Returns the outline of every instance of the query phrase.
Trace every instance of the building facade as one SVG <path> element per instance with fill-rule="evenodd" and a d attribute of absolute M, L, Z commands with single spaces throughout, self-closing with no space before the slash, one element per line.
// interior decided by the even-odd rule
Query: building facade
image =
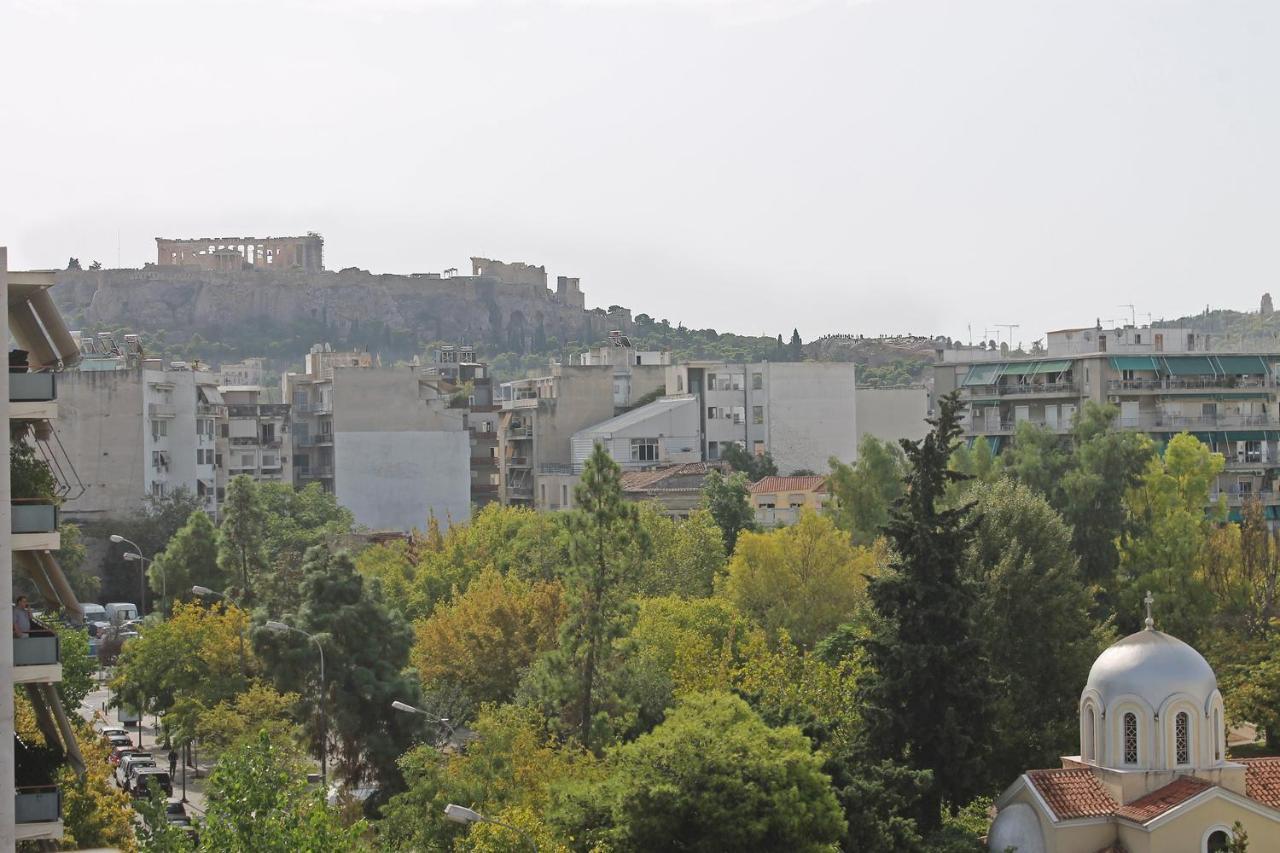
<path fill-rule="evenodd" d="M 826 476 L 768 476 L 752 484 L 749 489 L 751 504 L 755 512 L 756 523 L 764 528 L 795 524 L 803 511 L 822 512 L 831 500 Z"/>
<path fill-rule="evenodd" d="M 293 455 L 290 405 L 270 402 L 270 390 L 256 385 L 223 385 L 217 389 L 225 415 L 219 426 L 219 441 L 218 454 L 222 464 L 217 468 L 219 501 L 224 494 L 227 481 L 234 476 L 246 475 L 260 482 L 274 482 L 293 483 L 292 462 Z M 197 428 L 197 436 L 203 438 L 202 426 Z"/>
<path fill-rule="evenodd" d="M 174 239 L 157 237 L 157 266 L 189 266 L 208 270 L 225 272 L 252 269 L 292 270 L 318 272 L 323 270 L 323 237 L 314 231 L 299 237 L 227 237 Z"/>
<path fill-rule="evenodd" d="M 1047 353 L 1038 357 L 1008 358 L 993 350 L 942 350 L 934 368 L 934 391 L 938 396 L 957 389 L 967 405 L 963 424 L 968 441 L 984 440 L 998 453 L 1011 442 L 1020 423 L 1032 423 L 1066 436 L 1078 412 L 1089 402 L 1114 405 L 1119 411 L 1116 428 L 1144 432 L 1157 442 L 1166 442 L 1177 433 L 1188 432 L 1226 458 L 1226 467 L 1213 486 L 1210 499 L 1225 498 L 1236 519 L 1245 500 L 1261 500 L 1269 520 L 1280 520 L 1280 392 L 1278 385 L 1280 354 L 1215 351 L 1207 337 L 1180 329 L 1125 328 L 1112 330 L 1074 329 L 1049 333 Z"/>
<path fill-rule="evenodd" d="M 57 399 L 59 372 L 76 364 L 81 354 L 46 291 L 55 281 L 52 272 L 8 272 L 6 248 L 0 246 L 0 288 L 5 298 L 9 344 L 9 369 L 0 380 L 0 401 L 11 433 L 0 460 L 0 539 L 0 584 L 5 590 L 3 606 L 6 623 L 15 626 L 13 604 L 16 594 L 28 595 L 32 609 L 48 612 L 57 611 L 73 624 L 83 623 L 83 611 L 59 566 L 57 555 L 60 544 L 58 499 L 75 489 L 67 474 L 71 467 L 59 449 L 58 432 L 62 425 Z M 0 641 L 0 726 L 7 734 L 0 742 L 0 850 L 13 850 L 19 841 L 48 842 L 63 837 L 62 796 L 50 771 L 41 761 L 23 761 L 20 752 L 27 749 L 15 734 L 15 689 L 20 689 L 33 708 L 36 721 L 47 743 L 60 748 L 68 765 L 78 774 L 85 774 L 85 766 L 69 718 L 56 689 L 62 677 L 62 653 L 58 637 L 34 624 L 29 632 L 3 631 Z M 57 481 L 57 494 L 41 494 L 30 479 L 12 476 L 11 446 L 32 447 L 36 465 L 47 465 Z"/>

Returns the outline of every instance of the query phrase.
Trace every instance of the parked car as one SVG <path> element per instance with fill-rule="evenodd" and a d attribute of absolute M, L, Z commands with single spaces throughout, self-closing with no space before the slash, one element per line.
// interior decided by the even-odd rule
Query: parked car
<path fill-rule="evenodd" d="M 118 766 L 124 757 L 136 753 L 143 752 L 131 743 L 127 745 L 114 745 L 111 753 L 109 757 L 109 763 L 114 766 Z"/>
<path fill-rule="evenodd" d="M 155 758 L 150 753 L 137 752 L 122 758 L 116 771 L 116 781 L 123 788 L 128 788 L 130 776 L 139 767 L 143 766 L 156 767 Z"/>
<path fill-rule="evenodd" d="M 132 739 L 126 731 L 120 733 L 104 734 L 105 738 L 112 747 L 121 746 L 129 746 L 133 745 Z"/>
<path fill-rule="evenodd" d="M 157 787 L 167 796 L 172 796 L 173 792 L 171 780 L 168 771 L 160 768 L 152 767 L 138 767 L 132 772 L 130 781 L 125 789 L 136 798 L 148 796 L 149 789 Z"/>
<path fill-rule="evenodd" d="M 109 726 L 101 729 L 100 736 L 108 740 L 119 737 L 130 738 L 129 731 L 121 727 Z"/>

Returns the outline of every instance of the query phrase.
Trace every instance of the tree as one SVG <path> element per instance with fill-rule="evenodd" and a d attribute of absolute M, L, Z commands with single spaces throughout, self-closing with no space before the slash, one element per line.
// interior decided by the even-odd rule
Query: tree
<path fill-rule="evenodd" d="M 146 496 L 141 512 L 133 512 L 116 521 L 85 523 L 84 533 L 91 538 L 106 538 L 110 534 L 116 533 L 136 543 L 146 557 L 153 557 L 165 549 L 169 541 L 186 523 L 192 512 L 202 508 L 202 500 L 183 486 L 161 498 Z M 139 564 L 135 561 L 125 561 L 123 555 L 134 550 L 128 543 L 111 544 L 103 569 L 103 587 L 101 592 L 108 600 L 129 601 L 137 594 Z"/>
<path fill-rule="evenodd" d="M 722 694 L 695 694 L 684 699 L 655 730 L 610 752 L 608 780 L 580 792 L 609 808 L 607 836 L 619 849 L 709 851 L 737 850 L 823 852 L 844 834 L 845 826 L 838 803 L 806 738 L 794 727 L 771 729 L 738 697 Z"/>
<path fill-rule="evenodd" d="M 65 849 L 113 848 L 129 853 L 137 850 L 134 838 L 131 809 L 128 796 L 115 786 L 103 742 L 88 726 L 73 718 L 86 769 L 84 774 L 79 774 L 65 764 L 57 771 L 57 784 L 62 796 L 62 817 L 64 828 L 61 846 Z"/>
<path fill-rule="evenodd" d="M 94 259 L 91 263 L 88 269 L 92 271 L 97 271 L 102 269 L 102 265 L 100 261 Z"/>
<path fill-rule="evenodd" d="M 626 634 L 633 612 L 627 604 L 635 589 L 648 543 L 640 524 L 638 508 L 622 498 L 619 468 L 601 444 L 596 445 L 575 489 L 575 510 L 569 513 L 570 559 L 563 576 L 568 615 L 561 626 L 559 647 L 543 657 L 536 679 L 543 697 L 559 707 L 561 715 L 584 748 L 591 749 L 602 741 L 610 729 L 607 706 L 616 692 L 616 641 Z"/>
<path fill-rule="evenodd" d="M 69 270 L 82 270 L 81 261 L 75 257 L 70 257 L 66 269 Z"/>
<path fill-rule="evenodd" d="M 1017 423 L 1011 446 L 1001 455 L 1005 470 L 1018 481 L 1045 496 L 1053 507 L 1063 507 L 1062 482 L 1073 461 L 1073 456 L 1063 437 L 1047 427 L 1027 421 Z"/>
<path fill-rule="evenodd" d="M 199 585 L 220 591 L 228 585 L 228 578 L 218 563 L 219 540 L 218 532 L 204 510 L 195 510 L 188 518 L 186 524 L 177 531 L 164 550 L 154 559 L 148 570 L 149 586 L 157 594 L 167 590 L 169 601 L 175 601 L 190 597 L 192 586 Z"/>
<path fill-rule="evenodd" d="M 1183 432 L 1169 440 L 1162 457 L 1151 458 L 1140 481 L 1127 491 L 1124 500 L 1127 524 L 1119 548 L 1120 568 L 1117 613 L 1121 626 L 1129 630 L 1138 630 L 1142 599 L 1148 589 L 1159 595 L 1161 627 L 1195 646 L 1209 622 L 1215 608 L 1202 568 L 1211 532 L 1211 520 L 1205 513 L 1210 487 L 1224 467 L 1224 458 L 1190 435 Z M 1217 520 L 1225 520 L 1225 501 L 1216 509 Z"/>
<path fill-rule="evenodd" d="M 258 574 L 266 564 L 265 548 L 266 542 L 266 518 L 258 492 L 258 487 L 248 475 L 237 475 L 227 487 L 220 530 L 219 564 L 223 571 L 238 580 L 245 601 L 253 601 L 251 576 Z"/>
<path fill-rule="evenodd" d="M 253 644 L 277 690 L 300 693 L 308 739 L 317 755 L 326 733 L 338 746 L 332 751 L 337 775 L 353 787 L 370 781 L 389 792 L 398 789 L 400 780 L 395 762 L 421 728 L 421 717 L 395 711 L 390 704 L 397 700 L 417 704 L 420 686 L 406 669 L 412 638 L 410 628 L 396 611 L 388 606 L 376 581 L 366 583 L 345 553 L 332 554 L 325 546 L 315 546 L 306 553 L 298 612 L 290 623 L 315 636 L 324 649 L 325 682 L 321 691 L 316 644 L 293 632 L 278 634 L 263 628 L 254 629 Z M 327 732 L 321 729 L 318 702 L 324 705 Z"/>
<path fill-rule="evenodd" d="M 788 346 L 788 357 L 790 361 L 797 362 L 803 361 L 803 347 L 801 339 L 797 329 L 794 329 Z"/>
<path fill-rule="evenodd" d="M 237 608 L 218 605 L 207 609 L 196 603 L 178 602 L 169 619 L 149 626 L 141 636 L 130 641 L 121 653 L 111 686 L 118 700 L 136 708 L 164 714 L 181 698 L 206 708 L 245 690 L 247 682 L 241 659 L 241 639 L 247 623 L 247 613 Z"/>
<path fill-rule="evenodd" d="M 721 593 L 772 635 L 783 629 L 802 647 L 810 648 L 851 616 L 864 597 L 867 576 L 874 573 L 883 556 L 863 548 L 855 548 L 828 517 L 807 510 L 795 525 L 764 533 L 744 533 L 730 561 Z"/>
<path fill-rule="evenodd" d="M 923 848 L 923 841 L 913 815 L 918 812 L 922 798 L 932 786 L 932 775 L 929 771 L 914 770 L 890 761 L 864 762 L 855 760 L 827 764 L 828 769 L 834 769 L 833 782 L 847 822 L 847 829 L 839 849 L 847 851 L 885 851 L 889 853 L 912 853 Z"/>
<path fill-rule="evenodd" d="M 643 564 L 637 590 L 638 594 L 649 596 L 677 595 L 704 597 L 711 594 L 715 580 L 723 571 L 726 561 L 721 530 L 707 511 L 702 509 L 695 510 L 683 521 L 672 519 L 657 504 L 640 504 L 640 523 L 651 545 L 649 553 Z"/>
<path fill-rule="evenodd" d="M 265 683 L 255 680 L 244 691 L 221 701 L 199 714 L 193 733 L 202 749 L 216 758 L 228 749 L 238 746 L 248 739 L 256 742 L 262 732 L 266 732 L 273 742 L 300 743 L 300 733 L 292 717 L 300 697 L 295 693 L 280 693 Z"/>
<path fill-rule="evenodd" d="M 761 454 L 751 453 L 737 443 L 731 442 L 724 447 L 721 454 L 721 459 L 729 465 L 734 471 L 744 473 L 751 482 L 756 482 L 767 476 L 775 476 L 779 473 L 771 455 L 767 451 Z"/>
<path fill-rule="evenodd" d="M 1110 639 L 1095 627 L 1090 614 L 1093 596 L 1078 574 L 1078 561 L 1071 549 L 1071 532 L 1043 496 L 1024 485 L 1006 479 L 976 491 L 977 527 L 966 557 L 966 572 L 979 591 L 976 623 L 997 685 L 997 728 L 1001 733 L 986 769 L 989 783 L 997 786 L 1029 766 L 1048 766 L 1060 753 L 1061 746 L 1077 737 L 1079 691 L 1095 658 Z"/>
<path fill-rule="evenodd" d="M 717 470 L 708 471 L 703 488 L 703 504 L 721 530 L 724 539 L 725 553 L 732 556 L 740 532 L 756 530 L 754 511 L 750 505 L 748 484 L 744 475 L 737 473 L 725 478 Z"/>
<path fill-rule="evenodd" d="M 857 544 L 868 544 L 880 536 L 883 528 L 888 522 L 890 508 L 902 493 L 906 466 L 904 455 L 898 446 L 868 434 L 860 440 L 857 461 L 851 465 L 832 457 L 829 461 L 831 472 L 828 479 L 828 486 L 833 499 L 828 510 L 839 527 L 849 533 Z"/>
<path fill-rule="evenodd" d="M 48 625 L 58 634 L 61 653 L 62 677 L 56 685 L 65 708 L 79 708 L 83 700 L 95 688 L 95 678 L 98 666 L 95 658 L 90 655 L 88 636 L 83 627 L 73 627 L 64 623 L 60 620 L 48 620 Z"/>
<path fill-rule="evenodd" d="M 933 785 L 923 798 L 915 820 L 926 834 L 939 826 L 943 801 L 955 806 L 969 801 L 984 783 L 983 763 L 990 749 L 993 687 L 974 620 L 978 602 L 961 568 L 977 520 L 966 505 L 940 509 L 948 485 L 964 477 L 947 466 L 960 431 L 960 397 L 954 392 L 940 399 L 938 417 L 928 420 L 933 430 L 921 441 L 902 441 L 909 465 L 906 491 L 895 505 L 886 533 L 894 552 L 890 569 L 870 579 L 868 591 L 877 618 L 865 647 L 871 671 L 865 679 L 863 712 L 870 746 L 880 757 L 933 773 Z"/>
<path fill-rule="evenodd" d="M 262 733 L 255 742 L 246 743 L 223 756 L 210 775 L 208 785 L 208 806 L 200 837 L 201 849 L 209 851 L 251 850 L 263 853 L 325 853 L 338 850 L 357 850 L 363 848 L 362 837 L 367 828 L 363 820 L 344 827 L 337 813 L 329 810 L 324 801 L 324 792 L 308 786 L 302 757 L 286 743 L 279 742 Z"/>
<path fill-rule="evenodd" d="M 452 603 L 441 603 L 430 617 L 415 624 L 415 641 L 410 657 L 427 690 L 445 684 L 461 688 L 471 704 L 510 701 L 525 669 L 542 653 L 555 647 L 558 627 L 565 613 L 559 582 L 536 581 L 532 583 L 510 575 L 505 577 L 491 568 L 479 576 Z"/>
<path fill-rule="evenodd" d="M 464 838 L 474 843 L 476 833 L 446 819 L 443 813 L 448 802 L 467 804 L 487 816 L 519 826 L 537 837 L 539 850 L 558 850 L 566 839 L 533 816 L 546 814 L 551 808 L 553 787 L 572 778 L 588 784 L 602 777 L 602 769 L 593 755 L 572 742 L 560 743 L 536 709 L 517 705 L 485 706 L 473 724 L 478 738 L 464 751 L 442 754 L 430 745 L 417 745 L 402 756 L 400 762 L 407 788 L 390 799 L 377 826 L 384 850 L 424 850 L 475 849 L 461 846 Z"/>
<path fill-rule="evenodd" d="M 97 598 L 101 585 L 101 579 L 93 572 L 86 567 L 85 561 L 87 550 L 78 525 L 66 522 L 59 524 L 60 544 L 58 552 L 58 562 L 78 601 L 87 602 Z"/>

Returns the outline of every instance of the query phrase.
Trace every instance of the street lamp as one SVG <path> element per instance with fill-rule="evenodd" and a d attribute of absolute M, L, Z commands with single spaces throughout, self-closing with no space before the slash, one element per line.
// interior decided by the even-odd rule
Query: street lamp
<path fill-rule="evenodd" d="M 162 560 L 161 565 L 162 597 L 162 614 L 167 610 L 167 577 Z M 132 552 L 126 552 L 122 557 L 127 561 L 142 561 L 144 572 L 147 564 L 154 564 L 155 560 L 143 557 L 139 554 Z"/>
<path fill-rule="evenodd" d="M 518 833 L 524 840 L 528 842 L 534 853 L 539 853 L 535 840 L 525 831 L 513 825 L 486 817 L 471 809 L 451 803 L 446 806 L 444 813 L 446 818 L 457 823 L 468 824 L 478 822 L 489 823 L 503 827 Z"/>
<path fill-rule="evenodd" d="M 140 573 L 139 577 L 140 587 L 139 614 L 138 612 L 139 619 L 145 614 L 145 562 L 140 548 L 135 542 L 117 534 L 111 534 L 109 537 L 110 541 L 117 544 L 124 543 L 134 547 L 136 554 L 136 558 L 140 563 Z M 125 559 L 129 560 L 129 555 L 125 554 Z"/>
<path fill-rule="evenodd" d="M 314 642 L 319 653 L 320 692 L 318 703 L 320 717 L 321 739 L 321 775 L 322 787 L 327 795 L 327 720 L 325 710 L 325 673 L 323 649 L 318 636 L 276 620 L 270 620 L 265 623 L 266 629 L 279 633 L 293 632 L 303 636 Z"/>
<path fill-rule="evenodd" d="M 218 597 L 230 602 L 239 609 L 244 610 L 237 599 L 227 593 L 219 592 L 203 586 L 196 585 L 191 588 L 192 595 L 201 596 L 213 596 Z M 242 630 L 239 635 L 239 646 L 241 674 L 246 675 L 245 655 L 244 646 L 244 633 Z"/>
<path fill-rule="evenodd" d="M 449 731 L 451 736 L 456 736 L 456 732 L 450 723 L 448 718 L 440 718 L 426 711 L 399 700 L 394 700 L 391 704 L 392 708 L 399 711 L 421 715 L 426 717 L 432 721 L 444 725 Z"/>

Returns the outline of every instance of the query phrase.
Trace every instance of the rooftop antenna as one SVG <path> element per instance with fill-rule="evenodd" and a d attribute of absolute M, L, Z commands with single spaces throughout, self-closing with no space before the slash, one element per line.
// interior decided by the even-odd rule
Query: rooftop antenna
<path fill-rule="evenodd" d="M 1154 621 L 1152 616 L 1151 607 L 1154 602 L 1154 599 L 1149 589 L 1143 600 L 1146 607 L 1145 629 L 1150 630 L 1154 630 Z"/>
<path fill-rule="evenodd" d="M 1120 304 L 1116 307 L 1126 307 L 1130 308 L 1131 314 L 1131 325 L 1136 326 L 1136 309 L 1134 304 L 1130 303 L 1131 304 Z"/>
<path fill-rule="evenodd" d="M 1012 338 L 1013 330 L 1020 328 L 1020 324 L 998 323 L 994 324 L 998 328 L 1006 328 L 1007 342 L 1012 349 Z"/>

